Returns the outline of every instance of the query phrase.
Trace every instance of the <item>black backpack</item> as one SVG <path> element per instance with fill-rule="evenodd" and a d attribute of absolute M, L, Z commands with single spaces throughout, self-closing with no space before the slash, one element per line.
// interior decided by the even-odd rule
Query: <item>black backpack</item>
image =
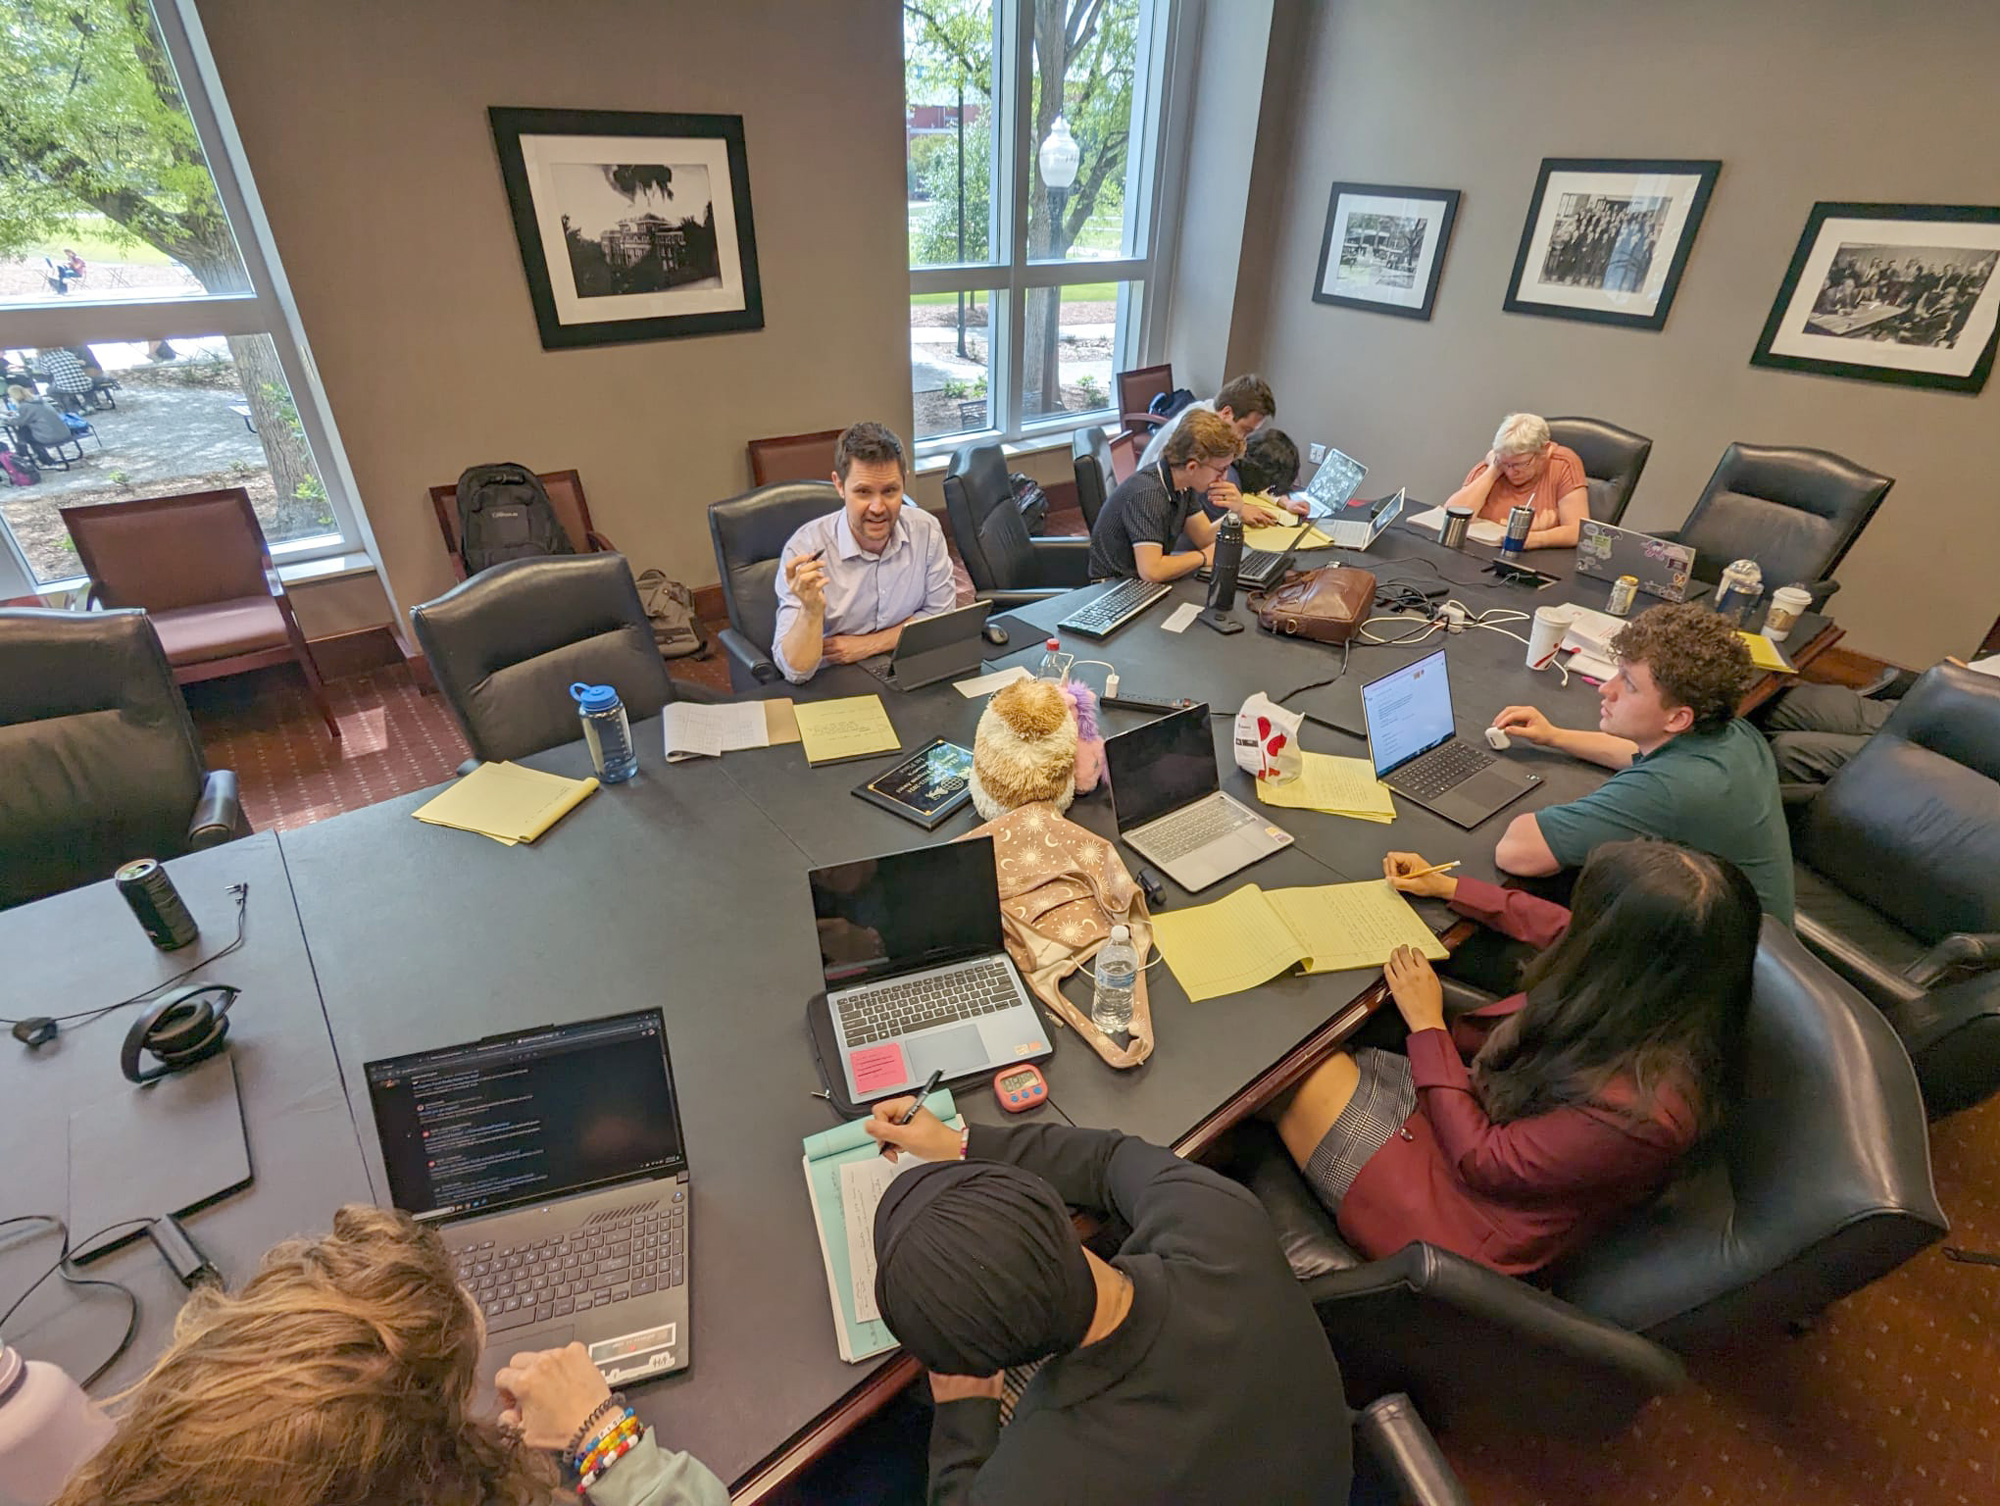
<path fill-rule="evenodd" d="M 1162 418 L 1171 418 L 1195 401 L 1194 393 L 1184 388 L 1177 388 L 1167 392 L 1156 395 L 1149 404 L 1147 413 Z"/>
<path fill-rule="evenodd" d="M 472 466 L 459 477 L 457 489 L 460 547 L 468 577 L 501 562 L 526 558 L 571 555 L 575 552 L 536 473 L 512 462 Z"/>

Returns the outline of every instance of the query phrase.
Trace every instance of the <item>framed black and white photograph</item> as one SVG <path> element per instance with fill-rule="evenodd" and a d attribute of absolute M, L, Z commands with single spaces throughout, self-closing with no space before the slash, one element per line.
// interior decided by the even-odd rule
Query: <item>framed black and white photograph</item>
<path fill-rule="evenodd" d="M 1874 381 L 1976 393 L 1982 389 L 1994 363 L 2000 304 L 2000 207 L 1821 202 L 1814 206 L 1752 358 L 1753 364 Z"/>
<path fill-rule="evenodd" d="M 764 322 L 741 116 L 529 109 L 490 107 L 489 114 L 543 347 L 550 349 L 758 329 Z"/>
<path fill-rule="evenodd" d="M 1313 299 L 1317 302 L 1423 319 L 1431 318 L 1446 249 L 1460 197 L 1457 190 L 1337 183 L 1333 184 Z"/>
<path fill-rule="evenodd" d="M 1663 329 L 1721 164 L 1712 160 L 1544 159 L 1526 220 L 1504 307 L 1509 311 L 1658 331 Z"/>

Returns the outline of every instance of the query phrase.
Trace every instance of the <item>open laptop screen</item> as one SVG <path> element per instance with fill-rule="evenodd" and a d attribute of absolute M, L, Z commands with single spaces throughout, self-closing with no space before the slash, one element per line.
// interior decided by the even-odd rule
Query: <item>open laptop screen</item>
<path fill-rule="evenodd" d="M 1176 712 L 1106 740 L 1106 757 L 1118 829 L 1130 831 L 1219 790 L 1219 780 L 1208 705 L 1202 704 Z"/>
<path fill-rule="evenodd" d="M 393 1204 L 420 1219 L 439 1219 L 541 1202 L 637 1176 L 678 1171 L 685 1162 L 661 1012 L 654 1010 L 519 1032 L 474 1043 L 367 1063 L 365 1070 Z"/>
<path fill-rule="evenodd" d="M 1399 670 L 1367 683 L 1362 690 L 1363 707 L 1373 766 L 1378 778 L 1456 735 L 1443 649 Z"/>
<path fill-rule="evenodd" d="M 980 837 L 812 870 L 809 876 L 824 976 L 828 987 L 851 987 L 877 978 L 1000 952 L 1004 949 L 993 839 Z"/>

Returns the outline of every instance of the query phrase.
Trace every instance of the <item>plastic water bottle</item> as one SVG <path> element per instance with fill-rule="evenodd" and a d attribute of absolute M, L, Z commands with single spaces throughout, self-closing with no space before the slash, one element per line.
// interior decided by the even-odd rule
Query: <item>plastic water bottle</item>
<path fill-rule="evenodd" d="M 1092 1023 L 1108 1036 L 1128 1034 L 1132 1023 L 1138 960 L 1127 925 L 1113 925 L 1110 938 L 1096 955 L 1094 967 L 1094 988 L 1091 1012 Z"/>
<path fill-rule="evenodd" d="M 42 1361 L 29 1361 L 0 1342 L 0 1499 L 30 1506 L 44 1506 L 58 1495 L 71 1474 L 105 1445 L 115 1427 L 65 1371 Z"/>
<path fill-rule="evenodd" d="M 615 688 L 607 685 L 591 685 L 579 682 L 570 686 L 570 693 L 578 704 L 584 735 L 589 746 L 596 774 L 602 782 L 609 784 L 629 780 L 637 772 L 637 760 L 625 711 Z"/>
<path fill-rule="evenodd" d="M 1038 672 L 1038 678 L 1060 686 L 1067 681 L 1074 656 L 1061 651 L 1059 639 L 1052 637 L 1045 642 L 1045 654 Z"/>

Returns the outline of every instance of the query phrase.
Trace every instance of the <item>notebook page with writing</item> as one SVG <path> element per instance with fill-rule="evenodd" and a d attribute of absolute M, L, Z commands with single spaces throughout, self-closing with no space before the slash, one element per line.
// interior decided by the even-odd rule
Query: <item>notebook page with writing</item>
<path fill-rule="evenodd" d="M 1306 949 L 1255 884 L 1246 884 L 1222 899 L 1203 906 L 1162 911 L 1152 916 L 1154 940 L 1191 1001 L 1199 1001 L 1253 988 L 1305 959 Z"/>
<path fill-rule="evenodd" d="M 1442 960 L 1450 954 L 1404 897 L 1385 879 L 1342 884 L 1275 890 L 1268 895 L 1269 903 L 1301 943 L 1308 972 L 1326 972 L 1381 967 L 1398 946 L 1410 945 L 1432 960 Z"/>

